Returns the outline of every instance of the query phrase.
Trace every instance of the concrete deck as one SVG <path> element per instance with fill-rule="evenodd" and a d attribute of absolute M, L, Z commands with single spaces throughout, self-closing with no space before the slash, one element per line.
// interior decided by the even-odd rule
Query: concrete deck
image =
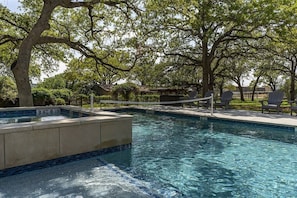
<path fill-rule="evenodd" d="M 169 112 L 184 114 L 190 115 L 194 115 L 207 117 L 211 117 L 236 121 L 236 120 L 240 121 L 258 123 L 281 126 L 292 127 L 297 128 L 297 116 L 293 115 L 292 117 L 290 114 L 285 113 L 281 113 L 279 114 L 271 112 L 272 113 L 266 113 L 268 112 L 263 113 L 254 111 L 240 110 L 228 110 L 220 109 L 214 110 L 213 115 L 211 115 L 211 113 L 209 109 L 204 109 L 192 107 L 192 108 L 179 107 L 167 106 L 154 106 L 150 107 L 135 107 L 138 108 L 150 110 L 155 110 Z"/>

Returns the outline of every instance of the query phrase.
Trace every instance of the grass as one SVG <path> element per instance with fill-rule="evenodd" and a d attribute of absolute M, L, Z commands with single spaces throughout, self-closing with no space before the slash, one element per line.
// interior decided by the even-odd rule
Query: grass
<path fill-rule="evenodd" d="M 233 99 L 230 103 L 230 105 L 232 109 L 247 110 L 260 111 L 261 109 L 261 103 L 258 101 L 254 101 L 248 100 L 242 101 L 238 99 Z"/>
<path fill-rule="evenodd" d="M 253 100 L 255 101 L 248 100 L 242 101 L 238 99 L 233 99 L 230 103 L 230 107 L 233 109 L 243 110 L 260 111 L 261 111 L 261 105 L 262 107 L 260 100 Z M 283 110 L 283 112 L 289 113 L 290 111 L 290 104 L 286 100 L 282 102 L 281 106 Z"/>

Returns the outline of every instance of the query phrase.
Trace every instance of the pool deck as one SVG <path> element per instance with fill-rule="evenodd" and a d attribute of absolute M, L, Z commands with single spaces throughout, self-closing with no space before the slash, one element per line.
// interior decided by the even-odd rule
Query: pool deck
<path fill-rule="evenodd" d="M 134 107 L 144 109 L 155 111 L 162 111 L 190 115 L 194 115 L 206 117 L 211 117 L 215 118 L 231 120 L 236 121 L 240 121 L 258 123 L 273 125 L 283 126 L 297 128 L 297 117 L 295 114 L 292 116 L 287 113 L 280 113 L 278 114 L 274 112 L 266 112 L 262 113 L 257 111 L 239 110 L 227 109 L 228 110 L 222 109 L 215 109 L 212 116 L 209 109 L 205 109 L 192 107 L 183 107 L 163 106 L 154 106 L 150 107 Z"/>

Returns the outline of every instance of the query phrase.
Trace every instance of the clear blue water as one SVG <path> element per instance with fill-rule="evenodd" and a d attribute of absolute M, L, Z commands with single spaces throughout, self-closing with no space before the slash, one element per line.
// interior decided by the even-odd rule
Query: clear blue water
<path fill-rule="evenodd" d="M 60 115 L 55 115 L 53 116 L 44 116 L 40 117 L 34 116 L 22 116 L 6 118 L 0 118 L 0 125 L 7 124 L 15 123 L 32 122 L 50 121 L 53 120 L 60 120 L 68 118 L 68 117 Z"/>
<path fill-rule="evenodd" d="M 148 114 L 135 114 L 133 121 L 133 143 L 131 149 L 67 163 L 0 178 L 0 198 L 5 197 L 104 197 L 108 198 L 115 197 L 194 197 L 276 197 L 297 197 L 297 134 L 291 130 L 239 123 L 218 121 L 204 121 L 197 118 L 190 118 L 152 115 Z"/>
<path fill-rule="evenodd" d="M 206 121 L 177 117 L 138 114 L 134 116 L 133 127 L 133 140 L 132 149 L 100 156 L 107 162 L 113 164 L 135 178 L 148 182 L 161 195 L 167 197 L 289 197 L 297 197 L 297 134 L 291 130 L 231 122 Z"/>
<path fill-rule="evenodd" d="M 14 110 L 2 111 L 0 113 L 0 125 L 13 123 L 34 122 L 48 121 L 57 120 L 61 120 L 67 118 L 76 118 L 92 116 L 92 115 L 86 112 L 75 111 L 67 109 L 60 108 L 56 108 L 52 107 L 54 108 L 43 108 L 31 109 L 23 110 L 15 108 Z"/>

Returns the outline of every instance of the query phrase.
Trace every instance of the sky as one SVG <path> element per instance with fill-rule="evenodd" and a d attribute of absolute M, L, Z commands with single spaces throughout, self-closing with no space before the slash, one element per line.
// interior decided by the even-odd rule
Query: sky
<path fill-rule="evenodd" d="M 21 12 L 21 11 L 18 7 L 20 6 L 20 2 L 19 4 L 18 0 L 0 0 L 0 4 L 1 4 L 9 9 L 14 12 Z M 49 75 L 43 74 L 41 75 L 41 79 L 42 79 L 52 76 L 56 74 L 61 73 L 66 69 L 65 64 L 61 63 L 57 72 L 54 72 Z"/>
<path fill-rule="evenodd" d="M 0 0 L 0 3 L 4 6 L 8 8 L 12 11 L 15 12 L 19 12 L 20 10 L 19 11 L 18 6 L 21 4 L 17 1 L 19 0 Z"/>

